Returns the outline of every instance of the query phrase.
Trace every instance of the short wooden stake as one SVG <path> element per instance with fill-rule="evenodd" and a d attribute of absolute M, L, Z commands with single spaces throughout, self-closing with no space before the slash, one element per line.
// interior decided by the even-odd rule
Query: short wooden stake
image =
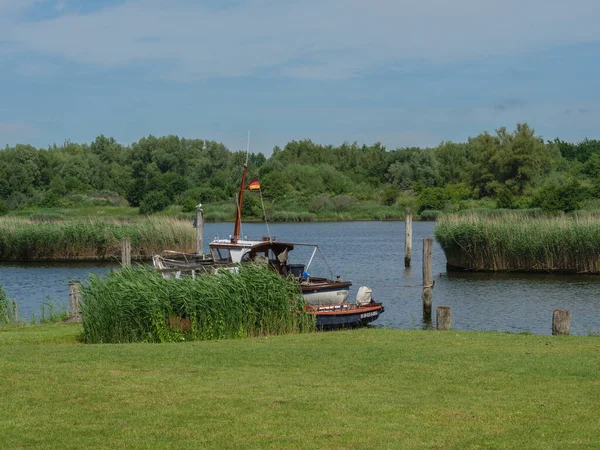
<path fill-rule="evenodd" d="M 203 228 L 204 224 L 203 219 L 203 211 L 201 208 L 201 204 L 198 204 L 196 211 L 196 255 L 201 256 L 203 255 Z"/>
<path fill-rule="evenodd" d="M 444 306 L 440 306 L 436 308 L 436 324 L 437 330 L 451 330 L 451 318 L 452 312 L 451 307 Z"/>
<path fill-rule="evenodd" d="M 406 269 L 411 266 L 412 249 L 412 212 L 410 208 L 407 208 L 405 215 L 405 256 L 404 260 Z"/>
<path fill-rule="evenodd" d="M 433 242 L 432 238 L 423 238 L 423 289 L 422 293 L 423 311 L 423 320 L 426 322 L 431 322 L 432 311 L 432 293 L 433 283 L 432 260 L 432 250 Z"/>
<path fill-rule="evenodd" d="M 571 312 L 567 310 L 557 310 L 559 309 L 553 311 L 552 330 L 552 335 L 570 335 Z"/>
<path fill-rule="evenodd" d="M 129 237 L 124 237 L 121 242 L 122 256 L 122 265 L 123 267 L 127 266 L 131 266 L 131 242 Z"/>
<path fill-rule="evenodd" d="M 13 323 L 15 323 L 15 324 L 19 323 L 19 315 L 20 317 L 18 302 L 15 300 L 12 301 L 13 317 Z"/>
<path fill-rule="evenodd" d="M 80 307 L 80 296 L 81 282 L 77 280 L 69 280 L 69 290 L 70 312 L 70 317 L 79 317 L 81 312 Z"/>

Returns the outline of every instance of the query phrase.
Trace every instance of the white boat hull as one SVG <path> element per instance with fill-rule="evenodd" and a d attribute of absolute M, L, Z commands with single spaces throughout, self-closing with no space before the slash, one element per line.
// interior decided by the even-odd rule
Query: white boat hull
<path fill-rule="evenodd" d="M 347 300 L 349 293 L 349 287 L 338 289 L 320 290 L 311 292 L 303 291 L 303 297 L 306 304 L 312 306 L 323 306 L 336 305 L 344 302 Z"/>

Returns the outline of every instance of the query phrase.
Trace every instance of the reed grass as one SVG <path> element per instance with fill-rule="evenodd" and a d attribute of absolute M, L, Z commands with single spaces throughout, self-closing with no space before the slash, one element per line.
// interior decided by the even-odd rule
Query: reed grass
<path fill-rule="evenodd" d="M 0 325 L 6 325 L 10 323 L 12 318 L 12 303 L 8 297 L 2 286 L 0 284 Z"/>
<path fill-rule="evenodd" d="M 106 279 L 92 275 L 82 290 L 82 318 L 85 343 L 168 342 L 187 340 L 204 340 L 291 333 L 314 330 L 314 320 L 305 311 L 303 300 L 297 282 L 292 279 L 284 279 L 271 270 L 246 264 L 236 273 L 224 270 L 217 274 L 166 280 L 160 273 L 141 267 L 112 271 Z"/>
<path fill-rule="evenodd" d="M 449 267 L 480 271 L 523 271 L 527 272 L 562 271 L 581 273 L 600 273 L 600 219 L 593 217 L 561 216 L 557 217 L 533 217 L 525 215 L 506 213 L 497 217 L 491 217 L 479 215 L 463 215 L 441 216 L 435 231 L 436 238 L 444 250 Z"/>
<path fill-rule="evenodd" d="M 69 221 L 37 221 L 28 219 L 0 217 L 0 260 L 112 260 L 121 257 L 120 241 L 124 237 L 129 236 L 131 240 L 132 259 L 146 259 L 154 252 L 162 251 L 167 248 L 185 252 L 192 252 L 195 248 L 195 232 L 189 222 L 170 218 L 147 218 L 130 221 L 123 221 L 96 219 L 80 219 Z"/>

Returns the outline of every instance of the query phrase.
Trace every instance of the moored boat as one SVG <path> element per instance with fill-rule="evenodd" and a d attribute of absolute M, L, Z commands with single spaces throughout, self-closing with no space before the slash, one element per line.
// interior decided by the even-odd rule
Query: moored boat
<path fill-rule="evenodd" d="M 308 313 L 315 315 L 317 328 L 326 329 L 364 325 L 377 319 L 384 310 L 384 306 L 371 299 L 371 289 L 361 286 L 355 303 L 347 302 L 352 282 L 341 279 L 339 275 L 334 277 L 330 267 L 330 278 L 310 275 L 309 270 L 314 258 L 318 254 L 327 263 L 317 244 L 298 243 L 281 241 L 269 236 L 254 240 L 240 237 L 241 214 L 246 181 L 247 163 L 244 168 L 236 204 L 237 208 L 233 234 L 226 239 L 215 238 L 209 245 L 210 255 L 201 255 L 166 252 L 153 256 L 153 265 L 167 277 L 177 277 L 183 272 L 191 272 L 193 276 L 227 267 L 235 271 L 238 264 L 251 263 L 264 264 L 286 277 L 293 277 L 298 281 Z M 297 246 L 306 246 L 314 248 L 307 264 L 291 264 L 289 255 Z M 248 187 L 249 191 L 260 191 L 260 183 L 254 182 Z"/>

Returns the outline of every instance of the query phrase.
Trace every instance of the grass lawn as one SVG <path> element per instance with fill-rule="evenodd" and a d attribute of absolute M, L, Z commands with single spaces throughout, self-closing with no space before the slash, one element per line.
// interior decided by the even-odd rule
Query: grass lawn
<path fill-rule="evenodd" d="M 0 413 L 0 448 L 215 448 L 600 448 L 600 338 L 378 329 L 371 329 L 251 339 L 168 344 L 87 345 L 76 342 L 81 329 L 78 325 L 43 325 L 0 329 L 0 377 L 2 389 Z"/>

